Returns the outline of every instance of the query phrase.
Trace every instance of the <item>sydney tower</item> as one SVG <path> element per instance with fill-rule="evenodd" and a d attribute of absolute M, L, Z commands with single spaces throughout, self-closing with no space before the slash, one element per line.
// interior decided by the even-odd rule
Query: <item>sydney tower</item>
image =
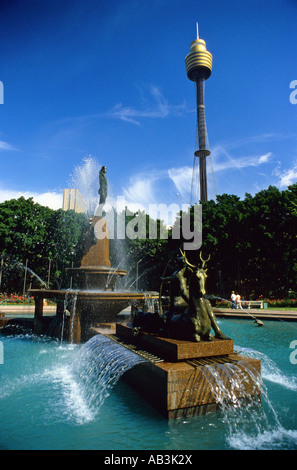
<path fill-rule="evenodd" d="M 207 183 L 206 160 L 210 155 L 211 153 L 208 147 L 207 134 L 205 116 L 204 93 L 204 82 L 210 77 L 212 70 L 212 57 L 211 53 L 207 51 L 205 41 L 199 38 L 198 29 L 198 23 L 197 25 L 197 39 L 191 43 L 190 52 L 185 59 L 187 75 L 190 80 L 196 83 L 197 120 L 198 149 L 194 152 L 195 158 L 199 158 L 200 198 L 201 202 L 207 201 Z"/>

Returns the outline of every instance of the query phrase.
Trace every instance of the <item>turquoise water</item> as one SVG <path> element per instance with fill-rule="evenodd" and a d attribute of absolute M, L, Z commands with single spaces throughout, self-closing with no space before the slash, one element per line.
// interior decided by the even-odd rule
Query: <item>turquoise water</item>
<path fill-rule="evenodd" d="M 0 365 L 0 449 L 41 449 L 160 450 L 231 449 L 297 449 L 297 365 L 290 363 L 290 343 L 297 339 L 297 324 L 278 321 L 265 321 L 263 327 L 259 327 L 251 320 L 237 320 L 223 319 L 219 321 L 222 331 L 232 338 L 237 349 L 250 356 L 260 358 L 262 362 L 263 392 L 262 406 L 228 408 L 216 413 L 168 422 L 121 380 L 117 381 L 116 372 L 110 377 L 106 371 L 99 370 L 100 366 L 85 356 L 85 345 L 72 345 L 47 338 L 30 335 L 0 336 L 4 353 L 4 363 Z M 105 390 L 103 381 L 108 379 L 109 387 Z"/>

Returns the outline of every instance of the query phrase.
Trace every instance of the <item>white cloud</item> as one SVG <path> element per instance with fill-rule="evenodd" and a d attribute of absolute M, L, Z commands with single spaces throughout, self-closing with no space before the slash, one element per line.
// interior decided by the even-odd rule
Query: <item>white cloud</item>
<path fill-rule="evenodd" d="M 47 206 L 51 208 L 56 210 L 62 208 L 63 195 L 62 193 L 50 192 L 45 192 L 47 193 L 37 194 L 33 194 L 33 197 L 34 201 L 44 206 Z"/>
<path fill-rule="evenodd" d="M 272 157 L 272 153 L 271 152 L 267 152 L 269 153 L 263 155 L 259 157 L 258 162 L 259 165 L 264 164 L 262 163 L 267 163 L 270 159 Z M 258 166 L 258 165 L 254 165 L 254 166 Z"/>
<path fill-rule="evenodd" d="M 170 104 L 164 96 L 159 87 L 153 86 L 149 86 L 149 97 L 143 98 L 144 95 L 143 90 L 140 90 L 142 96 L 140 100 L 143 106 L 136 107 L 127 105 L 126 106 L 121 102 L 114 105 L 113 108 L 107 111 L 94 114 L 82 115 L 59 119 L 54 124 L 69 123 L 74 123 L 87 124 L 91 120 L 101 118 L 109 118 L 122 120 L 140 126 L 140 120 L 144 118 L 151 118 L 161 119 L 171 115 L 178 116 L 185 114 L 183 113 L 193 112 L 193 110 L 188 108 L 185 103 L 179 104 L 178 105 Z"/>
<path fill-rule="evenodd" d="M 15 148 L 6 142 L 2 141 L 0 141 L 0 150 L 16 150 Z"/>
<path fill-rule="evenodd" d="M 56 210 L 62 208 L 63 194 L 61 193 L 51 192 L 39 193 L 27 191 L 21 191 L 5 189 L 0 189 L 0 203 L 12 199 L 17 199 L 22 196 L 26 199 L 32 197 L 35 202 L 48 207 Z"/>
<path fill-rule="evenodd" d="M 234 170 L 239 169 L 250 167 L 257 167 L 261 165 L 269 162 L 272 156 L 271 152 L 266 153 L 262 155 L 256 155 L 246 156 L 235 158 L 230 155 L 227 150 L 219 146 L 214 148 L 212 155 L 213 168 L 214 172 L 216 172 L 234 169 Z M 221 155 L 222 155 L 228 158 L 223 161 L 218 161 Z"/>
<path fill-rule="evenodd" d="M 238 156 L 239 152 L 243 154 L 242 148 L 248 145 L 258 143 L 272 142 L 274 140 L 284 138 L 288 138 L 291 136 L 283 136 L 271 133 L 269 134 L 265 134 L 244 138 L 222 143 L 211 147 L 213 170 L 217 172 L 234 169 L 241 170 L 239 169 L 250 167 L 256 167 L 270 162 L 273 156 L 272 152 L 267 152 L 263 154 L 253 154 Z"/>
<path fill-rule="evenodd" d="M 125 106 L 121 103 L 116 104 L 110 111 L 106 113 L 106 116 L 113 118 L 115 118 L 138 125 L 140 125 L 139 118 L 164 118 L 171 114 L 179 114 L 186 110 L 185 104 L 179 105 L 172 105 L 168 103 L 164 96 L 159 88 L 155 86 L 150 86 L 150 94 L 153 99 L 153 102 L 144 108 L 137 109 L 136 107 Z"/>
<path fill-rule="evenodd" d="M 230 155 L 226 148 L 222 146 L 217 146 L 214 148 L 212 160 L 207 159 L 207 170 L 209 189 L 209 197 L 216 197 L 216 179 L 219 179 L 219 173 L 228 170 L 230 174 L 235 173 L 239 170 L 250 167 L 258 167 L 266 164 L 270 162 L 272 155 L 271 151 L 262 155 L 256 155 L 234 158 Z M 170 168 L 168 171 L 168 175 L 175 185 L 179 197 L 184 203 L 189 197 L 192 201 L 193 197 L 197 199 L 198 195 L 192 192 L 192 180 L 194 176 L 193 185 L 193 191 L 197 191 L 197 187 L 199 187 L 199 167 L 197 162 L 193 173 L 193 167 L 187 166 L 176 168 Z"/>
<path fill-rule="evenodd" d="M 225 150 L 220 149 L 216 148 L 214 154 L 215 152 L 215 157 L 212 161 L 213 171 L 217 173 L 218 172 L 226 170 L 235 170 L 248 167 L 257 167 L 263 164 L 268 163 L 272 156 L 272 153 L 270 152 L 266 154 L 258 156 L 254 156 L 235 158 L 230 157 Z M 189 193 L 191 186 L 193 167 L 184 166 L 179 168 L 172 168 L 168 170 L 168 174 L 171 179 L 174 183 L 178 191 L 181 195 Z M 229 158 L 221 162 L 215 161 L 218 159 L 217 155 L 223 153 Z"/>
<path fill-rule="evenodd" d="M 174 177 L 178 178 L 179 169 L 176 170 L 177 174 L 173 174 L 175 169 L 172 169 L 173 178 L 169 175 L 168 170 L 153 170 L 133 175 L 130 179 L 126 187 L 122 188 L 122 196 L 125 201 L 125 205 L 132 211 L 136 212 L 139 207 L 142 210 L 150 210 L 149 205 L 178 203 L 172 182 L 175 184 Z M 180 177 L 180 186 L 182 186 L 182 177 Z"/>
<path fill-rule="evenodd" d="M 131 177 L 129 183 L 130 183 L 128 187 L 123 189 L 124 195 L 127 199 L 129 203 L 138 203 L 143 205 L 155 202 L 155 194 L 154 189 L 155 182 L 161 177 L 154 173 L 149 173 L 147 174 L 141 174 L 135 175 Z"/>
<path fill-rule="evenodd" d="M 168 173 L 169 177 L 173 182 L 174 183 L 177 190 L 180 194 L 182 197 L 190 192 L 191 188 L 192 175 L 193 169 L 192 167 L 184 166 L 185 167 L 177 168 L 172 168 L 168 170 Z"/>
<path fill-rule="evenodd" d="M 274 174 L 276 174 L 279 178 L 278 186 L 281 188 L 284 188 L 297 182 L 297 162 L 294 162 L 292 167 L 291 168 L 287 170 L 281 171 L 278 169 L 275 170 Z"/>

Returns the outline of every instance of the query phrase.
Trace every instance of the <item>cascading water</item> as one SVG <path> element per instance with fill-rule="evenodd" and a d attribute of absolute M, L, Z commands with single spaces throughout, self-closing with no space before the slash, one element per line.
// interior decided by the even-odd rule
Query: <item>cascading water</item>
<path fill-rule="evenodd" d="M 114 276 L 118 277 L 117 276 L 117 272 L 120 267 L 120 266 L 122 263 L 122 261 L 120 261 L 116 268 L 114 268 L 110 267 L 110 269 L 109 273 L 107 277 L 105 288 L 106 289 L 108 289 L 112 280 L 113 280 Z"/>
<path fill-rule="evenodd" d="M 63 340 L 64 333 L 65 319 L 66 313 L 68 302 L 68 292 L 66 292 L 63 304 L 63 312 L 62 317 L 61 330 L 60 341 L 62 344 Z"/>
<path fill-rule="evenodd" d="M 273 360 L 272 360 L 265 354 L 254 350 L 250 348 L 246 348 L 240 347 L 241 350 L 245 356 L 257 358 L 261 360 L 262 368 L 262 378 L 270 382 L 277 384 L 281 384 L 291 391 L 297 392 L 297 376 L 288 378 L 287 376 L 283 374 L 282 370 L 277 367 Z"/>
<path fill-rule="evenodd" d="M 148 362 L 144 358 L 136 354 L 105 336 L 101 335 L 96 335 L 82 346 L 73 365 L 73 370 L 75 375 L 79 376 L 80 380 L 83 385 L 86 395 L 87 402 L 92 405 L 93 409 L 98 411 L 108 394 L 110 389 L 114 386 L 123 374 L 134 366 L 142 362 Z"/>
<path fill-rule="evenodd" d="M 70 336 L 69 334 L 70 343 L 73 343 L 74 337 L 74 326 L 75 318 L 77 314 L 76 308 L 78 293 L 77 291 L 72 298 L 71 301 L 72 301 L 71 312 L 72 310 L 71 317 L 72 315 L 72 320 L 70 324 Z"/>
<path fill-rule="evenodd" d="M 281 420 L 275 406 L 270 399 L 267 386 L 263 383 L 263 379 L 285 386 L 288 390 L 297 391 L 297 382 L 295 378 L 288 379 L 268 356 L 250 348 L 241 348 L 239 349 L 247 356 L 261 359 L 262 369 L 261 375 L 248 363 L 240 361 L 228 364 L 219 364 L 216 368 L 206 365 L 202 371 L 211 388 L 213 394 L 220 409 L 220 418 L 227 427 L 227 433 L 225 437 L 231 448 L 240 450 L 271 449 L 283 449 L 283 445 L 289 447 L 296 442 L 297 434 L 295 430 L 288 430 L 281 424 Z M 252 390 L 245 387 L 250 377 L 252 386 Z M 261 399 L 259 407 L 259 397 L 256 393 L 261 393 Z M 237 397 L 241 394 L 241 398 Z"/>
<path fill-rule="evenodd" d="M 220 407 L 223 421 L 228 425 L 228 433 L 227 440 L 232 440 L 234 445 L 240 435 L 250 436 L 252 431 L 252 433 L 261 434 L 261 422 L 263 418 L 267 425 L 266 415 L 261 416 L 263 409 L 259 413 L 259 408 L 254 405 L 258 404 L 259 398 L 253 397 L 247 391 L 239 400 L 237 395 L 245 389 L 246 375 L 242 373 L 241 367 L 250 375 L 252 375 L 254 380 L 254 387 L 258 387 L 263 395 L 263 389 L 260 376 L 256 370 L 250 370 L 246 365 L 239 362 L 238 364 L 229 364 L 219 365 L 215 368 L 208 366 L 204 367 L 203 373 L 210 385 L 211 389 L 216 401 Z M 239 447 L 242 448 L 242 442 Z"/>

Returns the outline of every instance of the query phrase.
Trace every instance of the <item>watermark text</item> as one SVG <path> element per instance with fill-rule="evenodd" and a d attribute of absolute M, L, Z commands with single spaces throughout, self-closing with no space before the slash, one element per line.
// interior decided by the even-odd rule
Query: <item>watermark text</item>
<path fill-rule="evenodd" d="M 4 104 L 4 86 L 2 81 L 0 81 L 0 104 Z"/>
<path fill-rule="evenodd" d="M 127 208 L 123 197 L 117 197 L 116 207 L 106 204 L 102 207 L 98 206 L 94 216 L 105 216 L 97 221 L 94 226 L 94 233 L 97 239 L 101 240 L 105 238 L 122 240 L 126 238 L 131 240 L 140 239 L 168 239 L 168 234 L 170 229 L 172 239 L 182 241 L 184 250 L 196 250 L 200 248 L 202 244 L 202 208 L 201 204 L 195 204 L 190 212 L 188 205 L 182 204 L 182 210 L 178 204 L 171 204 L 168 206 L 164 204 L 149 204 L 148 208 L 142 207 L 138 208 L 137 212 L 133 213 Z M 121 210 L 124 206 L 125 210 Z"/>
<path fill-rule="evenodd" d="M 291 352 L 290 357 L 290 363 L 294 365 L 296 365 L 297 363 L 297 340 L 293 340 L 290 344 L 290 349 L 295 349 Z"/>
<path fill-rule="evenodd" d="M 2 342 L 0 340 L 0 365 L 3 364 L 4 364 L 4 347 Z"/>

